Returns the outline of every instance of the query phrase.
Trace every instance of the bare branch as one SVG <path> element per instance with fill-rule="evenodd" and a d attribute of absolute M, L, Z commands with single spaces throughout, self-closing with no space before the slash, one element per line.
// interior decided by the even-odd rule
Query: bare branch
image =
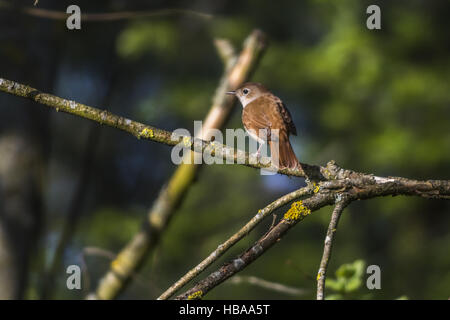
<path fill-rule="evenodd" d="M 274 170 L 269 157 L 263 157 L 257 162 L 255 156 L 250 156 L 247 152 L 231 148 L 217 142 L 208 142 L 202 139 L 176 135 L 171 132 L 151 126 L 116 115 L 110 112 L 92 107 L 70 100 L 65 99 L 49 94 L 41 92 L 34 88 L 0 77 L 0 90 L 9 94 L 26 98 L 60 111 L 94 121 L 101 124 L 116 128 L 129 133 L 140 139 L 144 139 L 172 146 L 181 143 L 195 152 L 204 152 L 207 148 L 212 156 L 220 157 L 226 161 L 233 161 L 242 165 L 259 169 Z M 399 192 L 394 194 L 412 194 L 428 198 L 450 199 L 450 180 L 434 180 L 420 181 L 399 177 L 379 177 L 341 168 L 332 160 L 325 167 L 301 163 L 301 168 L 277 170 L 277 173 L 290 176 L 307 177 L 311 180 L 328 180 L 328 186 L 339 188 L 352 186 L 359 186 L 376 185 L 390 194 L 398 188 Z M 243 75 L 249 74 L 251 67 L 246 63 L 251 54 L 245 59 L 240 59 L 229 75 L 230 87 L 235 87 L 244 80 Z M 226 100 L 235 98 L 227 95 Z"/>
<path fill-rule="evenodd" d="M 224 264 L 216 271 L 212 273 L 204 279 L 200 281 L 192 288 L 177 297 L 176 299 L 199 299 L 212 289 L 224 281 L 242 270 L 253 262 L 267 250 L 280 240 L 280 239 L 289 229 L 309 215 L 313 211 L 318 209 L 333 202 L 334 198 L 332 193 L 326 194 L 319 193 L 305 200 L 294 202 L 289 210 L 285 214 L 283 219 L 270 231 L 244 252 L 232 260 Z"/>
<path fill-rule="evenodd" d="M 249 265 L 281 239 L 292 227 L 315 211 L 325 206 L 335 203 L 335 199 L 339 195 L 349 202 L 353 201 L 391 195 L 405 195 L 442 198 L 446 199 L 450 194 L 450 181 L 444 180 L 415 181 L 404 178 L 396 178 L 376 179 L 372 176 L 338 168 L 341 175 L 345 172 L 354 178 L 345 178 L 338 180 L 320 182 L 311 197 L 301 201 L 294 202 L 285 214 L 283 219 L 271 230 L 248 249 L 237 257 L 221 266 L 219 269 L 200 281 L 192 288 L 177 297 L 177 299 L 200 299 L 211 290 Z M 332 162 L 327 165 L 330 171 L 338 167 Z"/>
<path fill-rule="evenodd" d="M 332 214 L 325 240 L 324 245 L 323 255 L 321 260 L 319 269 L 317 277 L 317 300 L 324 300 L 324 289 L 327 269 L 330 257 L 333 244 L 334 237 L 340 217 L 344 209 L 348 203 L 345 197 L 341 197 L 337 202 Z"/>
<path fill-rule="evenodd" d="M 234 284 L 248 283 L 262 288 L 281 293 L 294 296 L 301 296 L 307 294 L 308 290 L 297 288 L 274 282 L 269 281 L 253 276 L 240 276 L 236 275 L 230 279 L 229 283 Z"/>
<path fill-rule="evenodd" d="M 150 140 L 172 146 L 178 145 L 180 143 L 194 151 L 203 153 L 206 150 L 210 150 L 211 156 L 221 157 L 222 159 L 254 168 L 272 170 L 270 158 L 262 157 L 258 162 L 255 156 L 250 156 L 247 152 L 240 150 L 236 150 L 220 143 L 216 142 L 208 142 L 201 139 L 177 135 L 171 132 L 151 126 L 116 115 L 106 110 L 102 110 L 92 107 L 70 100 L 65 99 L 49 94 L 41 92 L 33 88 L 4 78 L 0 78 L 0 90 L 10 94 L 30 99 L 59 111 L 67 113 L 91 120 L 101 124 L 116 128 L 129 133 L 140 139 Z M 303 177 L 306 174 L 302 171 L 308 172 L 308 176 L 318 179 L 323 179 L 322 171 L 324 168 L 302 164 L 302 168 L 278 170 L 278 173 L 288 175 Z M 247 73 L 251 70 L 246 68 L 238 63 L 235 67 L 240 71 L 231 72 L 229 76 L 230 83 L 229 87 L 234 88 L 243 80 L 242 75 Z M 235 97 L 227 96 L 223 98 L 226 103 L 232 103 Z M 242 63 L 246 63 L 243 59 Z"/>
<path fill-rule="evenodd" d="M 236 233 L 223 243 L 218 246 L 212 253 L 199 264 L 187 273 L 173 285 L 162 294 L 158 299 L 163 300 L 170 298 L 173 294 L 208 267 L 236 243 L 248 234 L 252 230 L 268 215 L 278 208 L 293 200 L 312 193 L 313 191 L 311 186 L 305 187 L 290 193 L 276 200 L 261 210 L 243 227 Z"/>
<path fill-rule="evenodd" d="M 208 20 L 214 17 L 212 14 L 187 9 L 175 8 L 170 8 L 168 9 L 146 11 L 128 11 L 105 13 L 81 13 L 81 20 L 84 22 L 100 22 L 117 21 L 138 18 L 151 18 L 164 16 L 181 15 L 189 15 Z M 69 15 L 65 12 L 33 7 L 22 7 L 18 10 L 23 13 L 30 16 L 54 20 L 66 20 Z M 7 8 L 13 8 L 7 1 L 0 1 L 0 5 Z M 34 6 L 36 6 L 39 0 L 35 0 Z"/>

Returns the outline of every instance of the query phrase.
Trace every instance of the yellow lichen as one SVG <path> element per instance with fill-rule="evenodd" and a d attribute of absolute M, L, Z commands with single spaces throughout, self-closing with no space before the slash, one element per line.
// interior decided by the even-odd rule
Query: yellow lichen
<path fill-rule="evenodd" d="M 111 263 L 111 267 L 112 269 L 116 269 L 119 265 L 119 261 L 116 259 L 114 259 Z"/>
<path fill-rule="evenodd" d="M 320 189 L 320 186 L 318 185 L 314 182 L 313 183 L 313 187 L 314 187 L 313 191 L 314 193 L 318 193 Z"/>
<path fill-rule="evenodd" d="M 187 136 L 183 137 L 183 143 L 185 147 L 190 148 L 192 144 L 191 138 Z"/>
<path fill-rule="evenodd" d="M 144 128 L 139 134 L 139 137 L 152 138 L 154 137 L 154 134 L 153 130 L 148 128 Z"/>
<path fill-rule="evenodd" d="M 124 252 L 120 254 L 113 261 L 112 260 L 110 265 L 112 270 L 119 275 L 126 274 L 130 266 L 130 262 L 129 255 L 126 253 L 128 252 Z"/>
<path fill-rule="evenodd" d="M 321 277 L 321 275 L 319 272 L 317 275 L 317 281 L 319 281 Z"/>
<path fill-rule="evenodd" d="M 193 293 L 194 294 L 189 295 L 187 299 L 190 300 L 201 299 L 203 292 L 200 290 Z"/>
<path fill-rule="evenodd" d="M 310 214 L 311 213 L 310 209 L 303 205 L 303 201 L 297 201 L 292 204 L 290 209 L 285 213 L 284 218 L 286 220 L 296 220 L 300 218 L 302 216 L 306 216 Z"/>
<path fill-rule="evenodd" d="M 111 269 L 115 271 L 113 272 L 119 275 L 122 275 L 126 273 L 127 266 L 127 262 L 122 255 L 119 254 L 118 257 L 111 262 Z"/>

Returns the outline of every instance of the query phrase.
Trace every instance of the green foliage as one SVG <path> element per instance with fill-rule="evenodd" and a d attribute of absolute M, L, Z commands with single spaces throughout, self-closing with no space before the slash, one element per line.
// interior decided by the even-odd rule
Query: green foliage
<path fill-rule="evenodd" d="M 121 57 L 129 59 L 136 59 L 141 57 L 145 53 L 150 51 L 162 58 L 170 59 L 175 57 L 179 34 L 173 24 L 169 22 L 156 20 L 147 22 L 141 21 L 133 23 L 118 36 L 117 43 L 117 47 L 118 53 Z"/>
<path fill-rule="evenodd" d="M 110 208 L 101 208 L 92 214 L 94 215 L 87 221 L 85 219 L 83 228 L 84 230 L 82 241 L 83 245 L 96 246 L 102 248 L 112 247 L 116 250 L 121 248 L 122 244 L 126 242 L 138 231 L 141 224 L 140 214 L 132 211 L 125 211 L 115 208 Z M 120 232 L 118 231 L 117 226 L 120 226 Z"/>
<path fill-rule="evenodd" d="M 214 87 L 215 83 L 204 83 L 197 81 L 198 82 L 181 83 L 176 83 L 163 89 L 148 97 L 139 104 L 137 112 L 137 117 L 152 121 L 168 113 L 172 114 L 181 119 L 189 121 L 193 119 L 202 119 L 208 110 L 211 100 L 211 95 L 214 91 Z"/>
<path fill-rule="evenodd" d="M 253 27 L 248 21 L 245 17 L 238 17 L 238 16 L 231 19 L 223 17 L 219 17 L 215 18 L 210 30 L 211 33 L 214 37 L 223 38 L 230 40 L 237 44 L 242 40 L 242 34 L 248 34 L 251 32 Z"/>
<path fill-rule="evenodd" d="M 325 297 L 328 299 L 342 299 L 350 296 L 355 294 L 361 287 L 364 282 L 363 276 L 365 275 L 366 264 L 364 260 L 357 260 L 352 263 L 344 264 L 340 266 L 337 270 L 335 274 L 337 278 L 327 278 L 325 282 L 325 287 L 335 292 L 335 293 Z"/>

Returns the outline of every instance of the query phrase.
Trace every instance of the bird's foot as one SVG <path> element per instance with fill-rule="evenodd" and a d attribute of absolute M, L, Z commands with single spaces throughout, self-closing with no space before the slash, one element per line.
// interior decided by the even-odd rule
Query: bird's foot
<path fill-rule="evenodd" d="M 252 158 L 256 159 L 256 163 L 259 163 L 262 157 L 260 150 L 259 150 L 254 153 L 250 154 L 250 158 Z"/>

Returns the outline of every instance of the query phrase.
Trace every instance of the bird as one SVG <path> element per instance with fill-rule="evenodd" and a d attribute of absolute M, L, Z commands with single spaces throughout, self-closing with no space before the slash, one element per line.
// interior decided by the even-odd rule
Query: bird
<path fill-rule="evenodd" d="M 285 168 L 294 169 L 300 166 L 299 162 L 294 152 L 289 139 L 290 134 L 297 135 L 297 130 L 290 113 L 280 98 L 276 96 L 267 89 L 262 84 L 248 81 L 233 91 L 226 92 L 227 94 L 236 96 L 239 100 L 243 107 L 242 116 L 242 122 L 245 129 L 249 135 L 260 143 L 260 145 L 256 154 L 259 158 L 261 148 L 264 143 L 268 141 L 270 148 L 273 161 L 274 155 L 278 155 L 278 166 L 280 170 Z M 276 143 L 276 128 L 278 131 L 278 144 Z M 265 130 L 266 134 L 261 134 L 261 130 Z"/>

